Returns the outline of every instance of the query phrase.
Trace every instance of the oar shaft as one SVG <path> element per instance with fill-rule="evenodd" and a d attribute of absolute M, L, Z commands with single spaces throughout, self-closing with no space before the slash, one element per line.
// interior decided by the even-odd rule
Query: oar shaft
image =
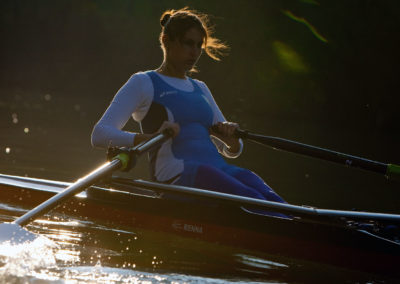
<path fill-rule="evenodd" d="M 116 159 L 108 162 L 92 172 L 86 176 L 80 179 L 60 193 L 54 196 L 36 207 L 14 221 L 13 223 L 23 226 L 27 224 L 32 220 L 46 213 L 52 209 L 59 204 L 93 184 L 105 176 L 120 168 L 122 164 L 121 160 Z"/>
<path fill-rule="evenodd" d="M 347 218 L 361 220 L 371 220 L 369 219 L 384 221 L 395 222 L 400 223 L 400 215 L 396 214 L 392 214 L 368 212 L 322 209 L 275 202 L 236 195 L 194 188 L 190 187 L 164 184 L 140 180 L 130 181 L 130 184 L 145 188 L 152 190 L 157 190 L 175 192 L 183 194 L 193 195 L 222 200 L 229 201 L 241 206 L 256 206 L 268 210 L 276 210 L 279 212 L 296 215 L 298 214 L 311 216 L 343 218 Z"/>
<path fill-rule="evenodd" d="M 163 135 L 157 135 L 151 138 L 146 142 L 144 142 L 140 144 L 135 147 L 135 152 L 137 156 L 139 156 L 154 149 L 154 148 L 158 147 L 169 138 L 173 136 L 173 132 L 169 129 L 165 129 L 163 133 Z"/>
<path fill-rule="evenodd" d="M 125 168 L 130 164 L 130 160 L 134 159 L 143 154 L 159 146 L 173 135 L 173 131 L 169 129 L 165 129 L 162 133 L 158 134 L 147 141 L 131 149 L 127 149 L 121 150 L 121 153 L 108 162 L 103 165 L 86 176 L 80 179 L 63 191 L 44 202 L 28 212 L 13 222 L 21 226 L 25 225 L 39 216 L 44 214 L 74 195 L 82 191 L 99 180 L 109 175 L 116 170 Z"/>
<path fill-rule="evenodd" d="M 359 168 L 386 175 L 389 173 L 388 164 L 383 163 L 363 158 L 326 149 L 297 142 L 281 138 L 261 135 L 247 132 L 248 131 L 239 130 L 235 133 L 238 137 L 251 140 L 258 143 L 282 150 L 304 155 L 329 161 L 345 165 L 351 167 Z"/>

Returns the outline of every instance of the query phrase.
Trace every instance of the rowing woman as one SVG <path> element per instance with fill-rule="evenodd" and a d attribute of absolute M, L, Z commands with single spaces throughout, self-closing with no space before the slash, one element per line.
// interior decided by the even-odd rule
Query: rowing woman
<path fill-rule="evenodd" d="M 159 38 L 164 57 L 161 66 L 154 70 L 134 74 L 117 93 L 107 110 L 94 128 L 92 135 L 92 144 L 99 147 L 118 146 L 134 146 L 166 128 L 172 128 L 175 135 L 173 139 L 165 143 L 150 156 L 152 178 L 159 182 L 200 188 L 277 202 L 285 202 L 258 176 L 250 170 L 228 164 L 223 158 L 236 158 L 241 154 L 244 142 L 234 137 L 234 130 L 239 127 L 237 123 L 226 121 L 206 84 L 187 75 L 195 70 L 195 66 L 203 50 L 213 59 L 218 60 L 223 51 L 228 47 L 212 36 L 206 15 L 185 8 L 178 10 L 169 10 L 164 12 L 160 20 L 162 30 Z M 140 124 L 142 134 L 123 131 L 123 127 L 131 116 Z"/>

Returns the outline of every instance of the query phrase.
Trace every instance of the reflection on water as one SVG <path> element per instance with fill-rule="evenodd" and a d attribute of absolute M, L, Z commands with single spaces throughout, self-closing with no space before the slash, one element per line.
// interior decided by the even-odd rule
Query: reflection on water
<path fill-rule="evenodd" d="M 297 260 L 293 260 L 277 256 L 263 255 L 231 247 L 179 237 L 172 235 L 128 228 L 123 228 L 95 223 L 90 220 L 78 219 L 55 213 L 50 218 L 37 220 L 26 227 L 41 236 L 30 245 L 14 246 L 0 245 L 0 282 L 11 283 L 64 283 L 227 283 L 235 282 L 242 283 L 321 283 L 321 279 L 326 283 L 387 283 L 385 277 L 365 274 Z M 1 204 L 0 222 L 9 221 L 22 213 L 22 209 L 6 204 Z"/>
<path fill-rule="evenodd" d="M 146 231 L 132 232 L 119 229 L 121 228 L 106 227 L 89 222 L 57 216 L 48 220 L 38 220 L 29 225 L 29 229 L 42 236 L 31 243 L 11 246 L 7 243 L 0 246 L 0 257 L 1 261 L 0 276 L 0 281 L 26 281 L 30 283 L 39 280 L 51 282 L 62 280 L 85 281 L 130 283 L 134 282 L 157 283 L 180 283 L 184 282 L 197 283 L 226 283 L 232 275 L 235 282 L 249 282 L 248 278 L 242 275 L 252 275 L 251 262 L 260 262 L 242 255 L 230 255 L 228 248 L 181 239 L 167 235 L 160 235 Z M 246 259 L 248 268 L 241 273 L 235 273 L 235 267 L 227 266 L 236 260 Z M 11 206 L 3 205 L 3 208 L 11 209 L 6 216 L 4 211 L 0 218 L 0 223 L 10 219 L 15 212 Z M 215 253 L 216 258 L 209 258 L 211 253 Z M 255 279 L 259 278 L 259 273 L 255 273 Z M 254 266 L 257 271 L 261 267 Z M 229 257 L 223 260 L 224 255 Z"/>

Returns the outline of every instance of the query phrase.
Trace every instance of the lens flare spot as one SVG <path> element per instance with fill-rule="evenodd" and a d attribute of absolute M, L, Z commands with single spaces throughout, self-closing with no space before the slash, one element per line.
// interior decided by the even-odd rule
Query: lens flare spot
<path fill-rule="evenodd" d="M 10 154 L 11 150 L 11 148 L 7 147 L 5 149 L 5 153 L 8 154 Z"/>
<path fill-rule="evenodd" d="M 50 101 L 52 97 L 51 96 L 50 94 L 46 94 L 45 93 L 44 98 L 46 101 Z"/>
<path fill-rule="evenodd" d="M 305 73 L 309 71 L 301 56 L 291 47 L 288 45 L 282 42 L 278 41 L 274 41 L 273 44 L 273 48 L 277 55 L 281 64 L 285 69 L 298 73 Z"/>
<path fill-rule="evenodd" d="M 18 117 L 16 113 L 13 113 L 12 116 L 12 120 L 14 124 L 17 124 L 18 122 Z"/>

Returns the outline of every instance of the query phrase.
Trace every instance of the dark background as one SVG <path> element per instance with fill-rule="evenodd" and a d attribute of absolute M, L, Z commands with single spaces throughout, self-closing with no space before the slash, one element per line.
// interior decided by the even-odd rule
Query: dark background
<path fill-rule="evenodd" d="M 315 1 L 311 0 L 191 1 L 132 1 L 2 0 L 0 4 L 0 169 L 1 173 L 72 181 L 82 176 L 104 161 L 104 151 L 91 148 L 90 135 L 92 128 L 106 108 L 116 92 L 134 72 L 158 68 L 163 58 L 157 39 L 160 31 L 159 18 L 165 9 L 189 7 L 211 15 L 211 20 L 216 26 L 216 35 L 231 47 L 229 55 L 220 62 L 215 62 L 205 56 L 200 59 L 198 66 L 200 72 L 192 76 L 206 82 L 227 119 L 239 122 L 243 128 L 273 136 L 277 136 L 385 162 L 400 163 L 400 121 L 398 85 L 400 4 L 394 0 L 365 0 Z M 399 212 L 400 183 L 396 183 L 376 174 L 270 149 L 248 142 L 242 156 L 234 162 L 255 171 L 289 202 L 334 208 L 392 211 Z M 147 178 L 147 165 L 143 160 L 134 171 L 135 176 Z M 131 120 L 127 126 L 127 130 L 137 130 L 137 125 Z"/>

